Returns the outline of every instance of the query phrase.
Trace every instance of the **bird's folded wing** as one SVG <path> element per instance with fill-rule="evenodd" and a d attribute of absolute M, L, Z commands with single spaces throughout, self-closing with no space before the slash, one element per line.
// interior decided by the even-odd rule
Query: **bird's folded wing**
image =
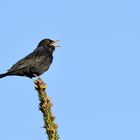
<path fill-rule="evenodd" d="M 45 55 L 39 52 L 32 52 L 32 53 L 28 55 L 24 58 L 20 60 L 9 69 L 8 71 L 15 71 L 23 68 L 28 66 L 32 66 L 36 63 L 42 60 L 45 56 Z"/>

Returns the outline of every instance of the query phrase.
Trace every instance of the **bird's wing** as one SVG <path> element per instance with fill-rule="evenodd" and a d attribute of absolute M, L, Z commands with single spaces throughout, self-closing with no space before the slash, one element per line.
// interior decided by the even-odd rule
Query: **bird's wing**
<path fill-rule="evenodd" d="M 11 71 L 9 72 L 14 71 L 15 71 L 25 67 L 28 66 L 32 66 L 36 63 L 40 61 L 45 57 L 46 57 L 47 52 L 46 54 L 44 51 L 40 50 L 36 50 L 38 51 L 34 51 L 22 59 L 20 60 L 15 64 L 7 71 Z M 45 56 L 44 54 L 45 53 Z"/>

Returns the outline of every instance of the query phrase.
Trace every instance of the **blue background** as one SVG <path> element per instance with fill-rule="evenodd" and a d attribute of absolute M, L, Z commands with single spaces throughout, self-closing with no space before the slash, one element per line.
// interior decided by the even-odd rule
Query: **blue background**
<path fill-rule="evenodd" d="M 52 99 L 54 105 L 53 110 L 56 117 L 56 121 L 59 126 L 59 133 L 61 140 L 133 140 L 140 140 L 140 54 L 140 2 L 137 0 L 85 0 L 68 0 L 70 1 L 62 0 L 42 0 L 38 1 L 32 0 L 25 0 L 23 1 L 13 0 L 0 1 L 0 73 L 4 72 L 12 66 L 17 61 L 32 51 L 37 45 L 40 40 L 44 38 L 59 39 L 59 44 L 61 47 L 56 49 L 54 53 L 54 60 L 48 72 L 41 76 L 48 85 L 47 92 Z M 0 80 L 0 139 L 9 140 L 28 140 L 30 139 L 39 140 L 37 139 L 46 140 L 46 136 L 43 127 L 42 115 L 38 109 L 38 98 L 32 80 L 24 77 L 7 77 Z"/>

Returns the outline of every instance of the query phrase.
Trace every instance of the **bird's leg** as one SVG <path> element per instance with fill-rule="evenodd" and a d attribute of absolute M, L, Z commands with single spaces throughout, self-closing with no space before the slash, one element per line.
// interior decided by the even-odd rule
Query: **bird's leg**
<path fill-rule="evenodd" d="M 33 74 L 34 75 L 36 79 L 35 80 L 32 76 L 31 80 L 32 79 L 34 83 L 38 80 L 42 80 L 41 81 L 43 80 L 38 76 L 39 75 Z"/>
<path fill-rule="evenodd" d="M 37 79 L 36 80 L 32 79 L 35 84 L 35 87 L 36 89 L 39 88 L 43 90 L 45 90 L 47 86 L 39 76 L 35 74 L 33 74 Z"/>
<path fill-rule="evenodd" d="M 42 80 L 38 75 L 34 74 L 33 74 L 37 79 Z"/>

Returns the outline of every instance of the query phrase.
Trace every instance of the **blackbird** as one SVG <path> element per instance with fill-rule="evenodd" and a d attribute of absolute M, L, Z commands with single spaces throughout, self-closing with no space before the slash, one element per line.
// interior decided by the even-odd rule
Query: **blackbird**
<path fill-rule="evenodd" d="M 59 40 L 43 39 L 44 40 L 40 41 L 36 49 L 31 53 L 22 59 L 20 60 L 11 67 L 6 73 L 0 74 L 0 78 L 2 78 L 6 76 L 12 76 L 14 75 L 19 76 L 23 76 L 31 78 L 38 76 L 39 76 L 49 69 L 51 62 L 52 64 L 53 58 L 53 53 L 55 49 L 55 47 L 57 47 L 59 46 L 54 43 L 58 41 Z"/>

